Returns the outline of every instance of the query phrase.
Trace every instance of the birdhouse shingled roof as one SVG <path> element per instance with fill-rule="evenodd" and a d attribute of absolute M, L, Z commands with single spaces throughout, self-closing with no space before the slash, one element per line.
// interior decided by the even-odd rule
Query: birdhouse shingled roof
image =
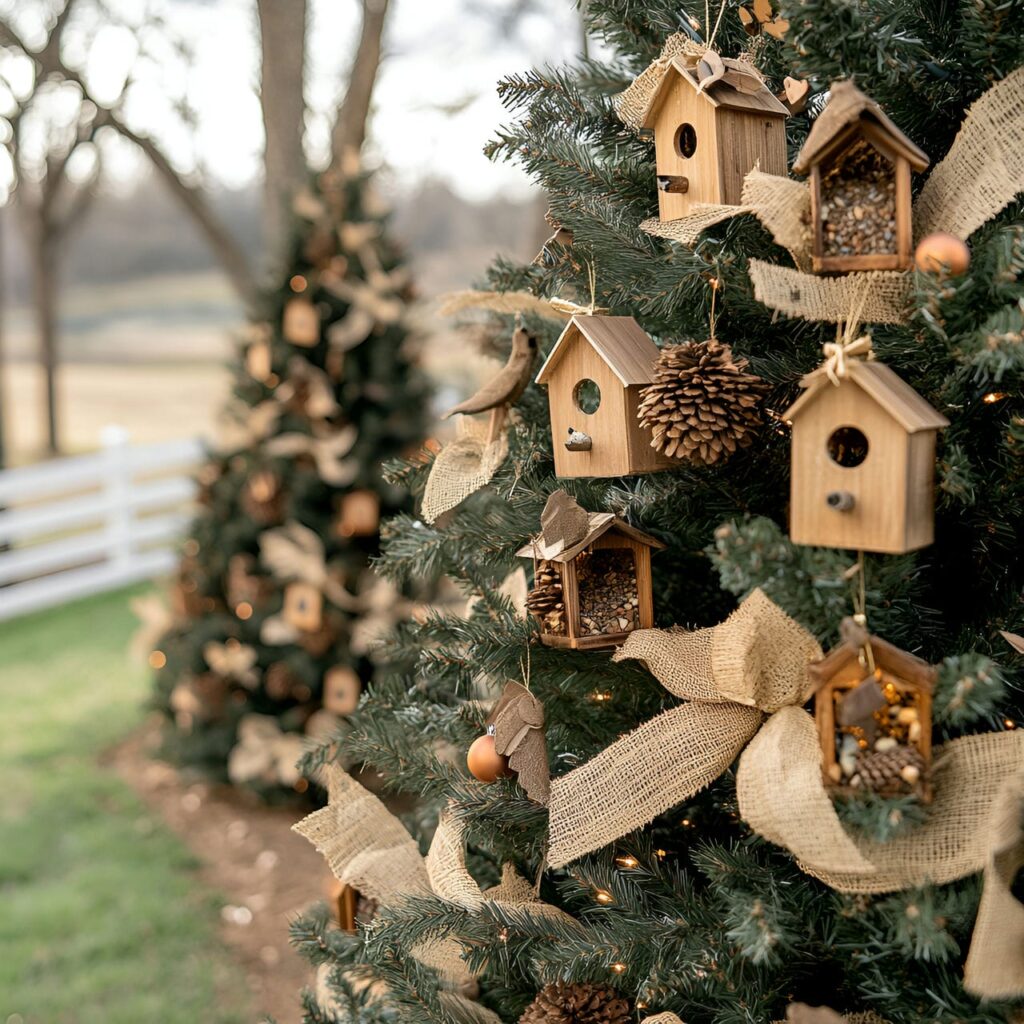
<path fill-rule="evenodd" d="M 889 367 L 877 361 L 852 360 L 847 366 L 845 379 L 856 384 L 894 419 L 908 433 L 944 428 L 950 422 Z M 823 367 L 803 377 L 801 384 L 806 390 L 783 414 L 785 419 L 792 421 L 826 389 L 833 386 Z"/>
<path fill-rule="evenodd" d="M 536 378 L 538 384 L 548 383 L 559 361 L 577 332 L 584 338 L 615 374 L 624 387 L 651 384 L 654 367 L 659 357 L 659 349 L 633 317 L 590 316 L 576 315 L 572 317 L 542 366 Z"/>
<path fill-rule="evenodd" d="M 691 86 L 694 91 L 714 107 L 724 107 L 757 113 L 789 117 L 789 111 L 771 92 L 763 82 L 757 92 L 743 92 L 721 79 L 702 90 L 699 72 L 687 67 L 681 58 L 677 57 L 670 61 L 644 109 L 641 123 L 643 128 L 653 128 L 655 116 L 662 99 L 676 78 L 680 78 Z M 741 62 L 729 61 L 729 65 Z"/>
<path fill-rule="evenodd" d="M 930 163 L 929 157 L 912 142 L 892 121 L 877 103 L 858 89 L 851 80 L 844 80 L 832 84 L 828 102 L 814 123 L 806 140 L 793 165 L 795 173 L 805 174 L 825 153 L 833 141 L 847 129 L 860 122 L 871 124 L 882 132 L 898 152 L 907 159 L 914 170 L 923 171 Z"/>
<path fill-rule="evenodd" d="M 568 545 L 563 537 L 549 543 L 545 541 L 543 535 L 539 534 L 517 552 L 517 556 L 564 563 L 570 561 L 588 546 L 610 530 L 615 529 L 632 539 L 655 549 L 663 549 L 666 545 L 652 536 L 632 526 L 613 514 L 607 513 L 588 513 L 588 521 L 585 533 L 579 539 L 572 539 Z"/>
<path fill-rule="evenodd" d="M 937 676 L 937 668 L 886 641 L 874 636 L 868 636 L 867 641 L 870 646 L 876 666 L 931 693 Z M 808 669 L 811 681 L 811 696 L 832 680 L 836 675 L 850 660 L 858 658 L 860 651 L 859 647 L 849 642 L 843 642 L 834 648 L 821 660 L 811 664 Z M 865 677 L 869 674 L 865 668 Z"/>

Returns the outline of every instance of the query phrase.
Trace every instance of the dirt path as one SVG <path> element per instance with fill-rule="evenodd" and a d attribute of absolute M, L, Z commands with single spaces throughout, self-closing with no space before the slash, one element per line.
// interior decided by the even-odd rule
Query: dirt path
<path fill-rule="evenodd" d="M 323 859 L 307 841 L 289 830 L 300 814 L 294 810 L 264 807 L 229 787 L 185 782 L 171 765 L 151 759 L 158 733 L 149 726 L 110 752 L 105 759 L 140 796 L 143 801 L 179 835 L 201 864 L 197 874 L 204 884 L 223 897 L 220 931 L 224 941 L 243 967 L 257 1012 L 272 1015 L 279 1024 L 296 1024 L 300 1021 L 299 994 L 302 987 L 312 982 L 312 970 L 288 944 L 288 922 L 311 903 L 325 896 L 330 877 Z"/>

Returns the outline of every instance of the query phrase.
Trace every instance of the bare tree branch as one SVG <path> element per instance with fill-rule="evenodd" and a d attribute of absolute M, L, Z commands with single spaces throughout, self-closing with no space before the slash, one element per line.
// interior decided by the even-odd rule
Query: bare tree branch
<path fill-rule="evenodd" d="M 305 44 L 307 17 L 307 0 L 257 0 L 262 52 L 260 98 L 265 133 L 263 227 L 264 271 L 269 274 L 278 269 L 285 258 L 293 220 L 292 199 L 305 182 L 308 172 L 303 145 L 305 105 L 304 90 Z"/>
<path fill-rule="evenodd" d="M 345 96 L 340 105 L 332 132 L 332 165 L 338 166 L 346 154 L 360 151 L 365 139 L 372 96 L 382 57 L 382 38 L 390 0 L 362 0 L 363 15 L 361 32 Z"/>

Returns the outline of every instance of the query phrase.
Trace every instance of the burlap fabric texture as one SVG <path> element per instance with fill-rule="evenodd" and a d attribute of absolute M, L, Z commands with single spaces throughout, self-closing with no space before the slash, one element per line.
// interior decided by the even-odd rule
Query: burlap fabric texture
<path fill-rule="evenodd" d="M 884 270 L 825 278 L 810 273 L 809 194 L 806 184 L 752 170 L 745 180 L 741 206 L 700 205 L 688 216 L 668 223 L 655 218 L 641 223 L 643 231 L 694 247 L 702 231 L 733 216 L 752 212 L 792 255 L 796 269 L 754 260 L 749 266 L 757 300 L 790 317 L 840 323 L 850 318 L 850 311 L 866 291 L 868 297 L 861 316 L 862 322 L 903 323 L 911 312 L 909 274 Z M 994 85 L 971 106 L 947 155 L 932 171 L 914 206 L 915 238 L 942 230 L 964 239 L 1008 205 L 1024 188 L 1024 153 L 1019 142 L 1024 136 L 1024 68 L 1018 68 Z M 636 82 L 640 83 L 650 71 L 658 82 L 664 70 L 657 60 Z"/>
<path fill-rule="evenodd" d="M 456 440 L 448 443 L 436 455 L 425 487 L 421 510 L 421 515 L 426 522 L 432 523 L 443 513 L 455 507 L 467 497 L 487 484 L 508 455 L 508 436 L 504 431 L 495 440 L 487 441 L 488 427 L 487 422 L 479 422 L 463 415 L 458 422 Z"/>
<path fill-rule="evenodd" d="M 327 806 L 311 814 L 293 826 L 293 830 L 308 839 L 325 858 L 335 877 L 384 906 L 400 902 L 405 895 L 430 894 L 431 889 L 426 867 L 415 841 L 397 818 L 376 798 L 337 765 L 332 765 L 323 771 L 329 799 Z M 422 943 L 414 952 L 416 959 L 437 971 L 446 991 L 442 994 L 444 1004 L 461 1018 L 484 1024 L 502 1024 L 497 1016 L 472 1001 L 464 993 L 473 991 L 476 983 L 462 962 L 460 945 L 453 939 Z"/>
<path fill-rule="evenodd" d="M 650 822 L 711 783 L 742 752 L 736 776 L 740 815 L 759 835 L 790 850 L 805 871 L 841 892 L 886 893 L 932 882 L 942 884 L 985 870 L 985 889 L 965 973 L 965 987 L 978 996 L 1024 995 L 1024 943 L 1018 941 L 1024 910 L 1009 891 L 1015 868 L 1024 856 L 1019 809 L 1024 778 L 1024 732 L 1010 731 L 953 740 L 934 751 L 936 796 L 926 824 L 885 845 L 854 838 L 843 829 L 822 779 L 821 750 L 813 718 L 801 708 L 807 695 L 807 665 L 821 654 L 814 638 L 756 589 L 723 624 L 694 632 L 647 630 L 635 631 L 613 658 L 641 660 L 668 691 L 687 700 L 618 740 L 591 761 L 551 782 L 549 862 L 557 868 Z"/>

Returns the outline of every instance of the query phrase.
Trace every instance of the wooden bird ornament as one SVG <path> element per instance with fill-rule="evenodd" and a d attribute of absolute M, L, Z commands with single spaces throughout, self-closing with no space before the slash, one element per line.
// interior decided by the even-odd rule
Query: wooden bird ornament
<path fill-rule="evenodd" d="M 526 331 L 517 318 L 517 325 L 513 334 L 511 354 L 501 370 L 472 396 L 446 412 L 442 418 L 446 419 L 457 413 L 470 415 L 490 410 L 492 414 L 488 439 L 493 441 L 503 428 L 509 407 L 521 397 L 532 378 L 537 351 L 537 340 Z"/>

